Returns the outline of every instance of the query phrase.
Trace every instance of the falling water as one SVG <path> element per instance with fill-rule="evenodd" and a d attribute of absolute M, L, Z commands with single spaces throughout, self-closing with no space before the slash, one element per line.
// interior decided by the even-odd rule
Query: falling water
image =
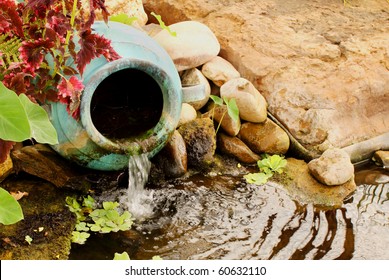
<path fill-rule="evenodd" d="M 143 154 L 139 155 L 130 156 L 129 163 L 128 173 L 129 171 L 128 187 L 126 191 L 121 195 L 120 199 L 120 203 L 125 206 L 130 213 L 138 220 L 143 220 L 149 218 L 153 215 L 153 191 L 144 189 L 144 187 L 147 182 L 151 166 L 151 163 L 148 158 L 147 154 Z"/>

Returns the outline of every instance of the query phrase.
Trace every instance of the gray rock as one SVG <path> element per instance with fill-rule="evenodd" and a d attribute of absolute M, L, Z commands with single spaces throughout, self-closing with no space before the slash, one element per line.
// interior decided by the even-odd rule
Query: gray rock
<path fill-rule="evenodd" d="M 201 72 L 201 71 L 196 68 L 194 68 L 183 71 L 181 75 L 181 81 L 183 88 L 191 86 L 202 85 L 204 85 L 205 89 L 205 93 L 198 94 L 194 93 L 193 97 L 187 96 L 184 97 L 188 100 L 184 101 L 188 103 L 191 105 L 197 110 L 201 109 L 204 105 L 208 102 L 211 91 L 211 88 L 208 80 L 204 76 Z M 196 97 L 198 96 L 203 96 L 200 100 Z"/>
<path fill-rule="evenodd" d="M 349 155 L 344 151 L 338 148 L 332 148 L 324 152 L 319 158 L 312 160 L 308 163 L 309 170 L 314 177 L 320 182 L 326 185 L 331 186 L 344 184 L 350 180 L 354 177 L 354 167 L 350 159 Z"/>
<path fill-rule="evenodd" d="M 217 136 L 217 147 L 221 152 L 225 154 L 233 157 L 239 160 L 240 162 L 245 163 L 256 163 L 260 158 L 260 156 L 251 151 L 243 141 L 236 137 L 231 137 L 219 132 Z"/>
<path fill-rule="evenodd" d="M 290 141 L 287 133 L 268 118 L 265 122 L 261 123 L 251 123 L 249 122 L 242 124 L 241 129 L 238 136 L 251 150 L 258 154 L 264 153 L 273 154 L 285 154 L 288 150 L 290 145 Z"/>

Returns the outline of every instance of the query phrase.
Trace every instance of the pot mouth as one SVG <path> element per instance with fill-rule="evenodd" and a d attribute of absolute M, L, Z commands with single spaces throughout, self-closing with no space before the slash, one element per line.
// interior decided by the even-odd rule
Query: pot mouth
<path fill-rule="evenodd" d="M 157 65 L 148 61 L 131 58 L 122 58 L 106 64 L 97 70 L 88 81 L 81 98 L 81 122 L 92 141 L 102 148 L 111 152 L 131 155 L 149 153 L 153 155 L 161 149 L 167 141 L 177 125 L 181 108 L 181 91 L 164 70 Z"/>

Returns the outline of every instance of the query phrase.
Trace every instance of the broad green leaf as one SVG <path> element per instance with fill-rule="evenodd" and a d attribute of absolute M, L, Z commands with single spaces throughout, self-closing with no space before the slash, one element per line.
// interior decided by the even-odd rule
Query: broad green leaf
<path fill-rule="evenodd" d="M 216 105 L 221 106 L 223 105 L 223 99 L 215 95 L 210 95 L 210 97 Z"/>
<path fill-rule="evenodd" d="M 239 120 L 239 110 L 237 106 L 236 102 L 237 101 L 233 98 L 229 100 L 225 99 L 224 100 L 227 106 L 228 113 L 231 118 L 236 122 L 240 121 Z"/>
<path fill-rule="evenodd" d="M 248 183 L 252 184 L 261 185 L 265 184 L 272 175 L 271 174 L 259 173 L 251 173 L 244 175 L 244 177 Z"/>
<path fill-rule="evenodd" d="M 151 12 L 151 15 L 155 17 L 159 23 L 159 24 L 161 27 L 161 28 L 166 30 L 171 36 L 176 37 L 177 35 L 177 33 L 176 32 L 172 32 L 169 27 L 165 25 L 165 24 L 162 20 L 161 16 L 156 14 L 153 12 Z"/>
<path fill-rule="evenodd" d="M 20 205 L 14 197 L 9 194 L 6 190 L 0 187 L 0 223 L 6 225 L 10 225 L 16 223 L 24 218 L 22 210 Z"/>
<path fill-rule="evenodd" d="M 121 253 L 115 253 L 114 256 L 113 260 L 130 260 L 130 258 L 127 252 L 122 252 L 124 253 L 119 254 Z"/>
<path fill-rule="evenodd" d="M 82 232 L 74 231 L 72 233 L 72 241 L 73 243 L 82 244 L 80 245 L 85 244 L 85 243 L 87 239 L 90 235 L 90 234 L 86 232 Z"/>
<path fill-rule="evenodd" d="M 75 225 L 77 226 L 75 227 L 77 231 L 82 232 L 80 231 L 85 231 L 85 232 L 89 231 L 89 227 L 86 226 L 88 225 L 84 222 L 81 222 Z"/>
<path fill-rule="evenodd" d="M 281 174 L 287 163 L 287 160 L 284 159 L 284 157 L 277 155 L 273 155 L 265 158 L 257 162 L 258 166 L 262 172 L 268 173 L 272 173 L 276 172 Z"/>
<path fill-rule="evenodd" d="M 19 98 L 16 93 L 6 88 L 2 82 L 0 82 L 0 139 L 19 142 L 23 141 L 30 138 L 31 134 L 30 126 L 28 120 L 27 115 L 23 106 L 21 103 Z"/>
<path fill-rule="evenodd" d="M 42 107 L 37 104 L 33 103 L 26 95 L 22 94 L 19 97 L 20 101 L 24 108 L 27 115 L 30 126 L 31 132 L 31 137 L 35 139 L 38 143 L 45 143 L 53 145 L 58 144 L 58 140 L 57 133 L 55 129 L 49 120 L 48 116 L 46 112 Z"/>
<path fill-rule="evenodd" d="M 118 207 L 119 205 L 119 203 L 115 202 L 103 202 L 103 206 L 104 210 L 112 210 Z"/>
<path fill-rule="evenodd" d="M 127 25 L 131 25 L 139 18 L 135 17 L 130 17 L 126 14 L 125 13 L 121 13 L 116 15 L 110 16 L 109 20 L 112 21 L 122 23 Z"/>

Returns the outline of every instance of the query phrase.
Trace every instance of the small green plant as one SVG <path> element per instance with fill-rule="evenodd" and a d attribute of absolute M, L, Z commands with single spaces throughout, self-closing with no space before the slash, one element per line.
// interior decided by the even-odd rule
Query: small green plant
<path fill-rule="evenodd" d="M 82 203 L 79 203 L 74 197 L 66 197 L 66 204 L 70 211 L 76 215 L 77 221 L 75 229 L 72 234 L 72 242 L 80 244 L 84 244 L 90 235 L 89 231 L 103 233 L 115 232 L 120 231 L 125 231 L 130 229 L 133 223 L 133 219 L 131 215 L 127 210 L 120 214 L 117 209 L 120 203 L 114 202 L 103 202 L 103 209 L 96 209 L 96 202 L 91 196 L 83 197 Z"/>
<path fill-rule="evenodd" d="M 176 37 L 177 35 L 177 33 L 170 30 L 171 29 L 167 26 L 165 24 L 162 19 L 160 15 L 158 15 L 153 12 L 149 13 L 156 18 L 158 22 L 162 29 L 166 30 L 171 36 Z"/>
<path fill-rule="evenodd" d="M 29 235 L 26 235 L 25 238 L 25 240 L 30 246 L 33 240 Z"/>
<path fill-rule="evenodd" d="M 135 17 L 130 17 L 126 14 L 125 13 L 121 13 L 121 14 L 114 15 L 109 17 L 109 21 L 117 22 L 122 23 L 127 25 L 131 25 L 139 18 Z"/>
<path fill-rule="evenodd" d="M 252 184 L 261 185 L 265 184 L 268 180 L 270 178 L 276 173 L 280 174 L 283 173 L 285 167 L 286 167 L 287 163 L 286 158 L 285 160 L 283 156 L 277 155 L 268 156 L 266 153 L 263 158 L 263 159 L 258 161 L 257 164 L 260 170 L 260 172 L 256 173 L 251 173 L 244 175 L 244 177 L 248 183 Z"/>
<path fill-rule="evenodd" d="M 18 202 L 9 192 L 4 189 L 0 187 L 0 224 L 7 225 L 15 224 L 16 223 L 23 219 L 24 217 L 21 206 Z"/>
<path fill-rule="evenodd" d="M 236 100 L 233 98 L 229 99 L 229 100 L 225 98 L 223 100 L 222 98 L 215 95 L 210 95 L 211 100 L 215 103 L 215 106 L 223 106 L 225 103 L 227 107 L 227 111 L 223 113 L 216 130 L 216 134 L 217 133 L 223 120 L 226 113 L 227 112 L 230 117 L 236 122 L 240 121 L 239 120 L 239 108 L 237 107 Z M 212 120 L 214 117 L 214 113 L 215 107 L 213 107 L 212 114 Z"/>

